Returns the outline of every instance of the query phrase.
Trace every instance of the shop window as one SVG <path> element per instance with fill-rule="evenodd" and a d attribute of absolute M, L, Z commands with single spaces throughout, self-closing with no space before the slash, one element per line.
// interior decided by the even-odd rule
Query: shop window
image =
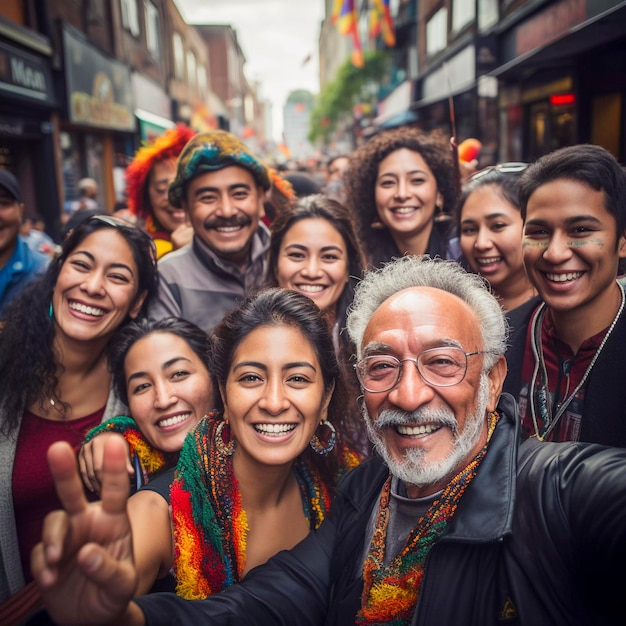
<path fill-rule="evenodd" d="M 130 32 L 135 38 L 140 34 L 137 5 L 137 0 L 121 0 L 121 12 L 123 28 Z"/>
<path fill-rule="evenodd" d="M 442 7 L 429 19 L 426 25 L 426 47 L 427 55 L 431 56 L 444 49 L 447 44 L 447 9 Z"/>
<path fill-rule="evenodd" d="M 182 80 L 185 76 L 185 58 L 183 40 L 179 33 L 175 32 L 173 36 L 173 44 L 174 66 L 175 77 Z"/>
<path fill-rule="evenodd" d="M 145 0 L 144 3 L 146 30 L 146 44 L 148 49 L 154 58 L 160 58 L 159 23 L 159 19 L 158 10 L 150 0 Z"/>

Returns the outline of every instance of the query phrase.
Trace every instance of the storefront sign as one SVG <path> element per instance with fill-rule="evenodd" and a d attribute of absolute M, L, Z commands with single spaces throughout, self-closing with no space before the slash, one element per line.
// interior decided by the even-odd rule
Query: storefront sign
<path fill-rule="evenodd" d="M 26 99 L 51 106 L 56 106 L 54 95 L 51 70 L 48 61 L 42 58 L 23 52 L 4 43 L 0 43 L 0 92 L 8 97 Z"/>
<path fill-rule="evenodd" d="M 117 61 L 106 56 L 83 39 L 80 34 L 69 26 L 64 25 L 63 38 L 65 57 L 65 70 L 69 110 L 68 114 L 69 120 L 73 123 L 101 128 L 133 132 L 136 127 L 129 68 Z"/>

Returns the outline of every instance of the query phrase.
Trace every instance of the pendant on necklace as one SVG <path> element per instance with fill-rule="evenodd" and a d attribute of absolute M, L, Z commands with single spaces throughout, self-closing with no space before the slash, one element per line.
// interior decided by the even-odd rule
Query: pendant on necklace
<path fill-rule="evenodd" d="M 51 398 L 49 398 L 49 401 L 52 407 L 56 406 L 55 405 L 55 401 Z"/>

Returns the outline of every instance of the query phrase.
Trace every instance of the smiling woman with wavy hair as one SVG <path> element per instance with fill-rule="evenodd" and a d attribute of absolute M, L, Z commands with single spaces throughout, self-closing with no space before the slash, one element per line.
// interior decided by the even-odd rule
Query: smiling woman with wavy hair
<path fill-rule="evenodd" d="M 456 258 L 458 254 L 456 243 L 451 237 L 449 215 L 455 205 L 457 190 L 456 172 L 449 142 L 445 135 L 439 131 L 425 132 L 418 129 L 405 127 L 382 132 L 358 149 L 352 156 L 346 179 L 349 205 L 360 224 L 360 233 L 370 264 L 375 267 L 405 254 L 438 256 L 444 258 Z"/>

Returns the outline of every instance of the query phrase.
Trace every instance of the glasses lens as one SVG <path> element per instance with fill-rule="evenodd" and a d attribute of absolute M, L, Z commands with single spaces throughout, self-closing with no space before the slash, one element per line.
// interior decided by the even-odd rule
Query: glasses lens
<path fill-rule="evenodd" d="M 387 391 L 394 387 L 398 380 L 400 371 L 400 362 L 395 357 L 388 355 L 378 355 L 367 357 L 358 363 L 357 370 L 357 375 L 363 387 L 367 390 L 373 392 Z"/>
<path fill-rule="evenodd" d="M 489 174 L 494 172 L 498 174 L 519 174 L 527 168 L 529 164 L 522 162 L 508 162 L 490 166 L 483 169 L 471 176 L 470 181 L 475 181 Z"/>
<path fill-rule="evenodd" d="M 467 368 L 467 358 L 465 352 L 459 348 L 449 347 L 429 349 L 421 353 L 418 358 L 418 368 L 422 376 L 427 383 L 437 386 L 450 386 L 458 384 L 464 378 Z"/>
<path fill-rule="evenodd" d="M 528 167 L 528 163 L 520 162 L 508 162 L 497 165 L 496 168 L 500 173 L 518 173 L 524 171 Z"/>

